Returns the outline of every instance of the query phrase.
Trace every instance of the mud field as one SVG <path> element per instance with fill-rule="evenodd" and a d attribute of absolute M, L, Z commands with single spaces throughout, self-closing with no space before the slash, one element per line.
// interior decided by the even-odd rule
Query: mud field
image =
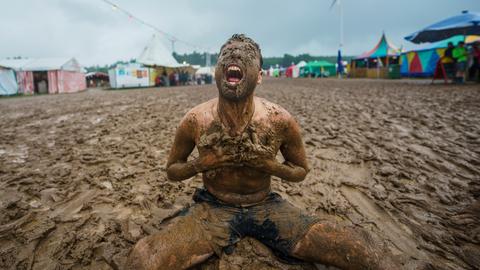
<path fill-rule="evenodd" d="M 432 86 L 418 81 L 402 81 L 269 79 L 257 90 L 257 94 L 283 106 L 296 117 L 302 128 L 308 156 L 312 169 L 305 182 L 289 184 L 274 178 L 273 189 L 294 204 L 316 215 L 321 215 L 345 224 L 360 226 L 372 232 L 375 237 L 385 240 L 389 249 L 406 263 L 405 269 L 411 268 L 418 259 L 430 262 L 434 269 L 476 269 L 480 261 L 480 86 Z M 129 248 L 141 237 L 158 231 L 183 208 L 189 205 L 194 188 L 201 186 L 200 175 L 181 183 L 167 182 L 164 168 L 177 124 L 190 107 L 216 96 L 216 87 L 208 86 L 112 91 L 91 91 L 73 94 L 0 99 L 0 269 L 121 269 Z M 266 248 L 254 240 L 248 238 L 240 242 L 233 254 L 211 259 L 197 269 L 316 269 L 313 265 L 286 265 L 276 260 Z"/>

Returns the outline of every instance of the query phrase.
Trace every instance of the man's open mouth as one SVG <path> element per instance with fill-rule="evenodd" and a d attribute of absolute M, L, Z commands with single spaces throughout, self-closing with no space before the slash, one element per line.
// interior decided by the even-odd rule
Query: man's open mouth
<path fill-rule="evenodd" d="M 239 84 L 243 77 L 243 73 L 240 67 L 236 65 L 229 65 L 226 70 L 225 77 L 227 82 L 231 85 L 235 85 Z"/>

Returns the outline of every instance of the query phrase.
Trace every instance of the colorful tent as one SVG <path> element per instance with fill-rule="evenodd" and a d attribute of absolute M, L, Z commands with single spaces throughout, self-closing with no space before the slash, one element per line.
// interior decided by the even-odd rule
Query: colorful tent
<path fill-rule="evenodd" d="M 321 60 L 323 61 L 313 61 L 309 62 L 304 66 L 300 68 L 300 76 L 303 77 L 307 77 L 311 76 L 316 77 L 326 77 L 335 76 L 336 74 L 336 68 L 335 64 L 325 61 Z"/>
<path fill-rule="evenodd" d="M 449 42 L 451 42 L 455 45 L 462 41 L 466 41 L 466 43 L 472 43 L 480 38 L 477 36 L 455 36 L 448 39 L 432 43 L 428 43 L 417 46 L 412 50 L 402 53 L 401 58 L 401 69 L 400 69 L 402 76 L 415 77 L 429 77 L 433 76 L 438 60 L 443 56 Z"/>
<path fill-rule="evenodd" d="M 365 52 L 359 56 L 354 59 L 366 59 L 379 58 L 383 58 L 389 56 L 398 56 L 400 52 L 400 50 L 396 47 L 387 41 L 385 34 L 383 33 L 381 37 L 381 38 L 377 44 L 372 50 Z"/>
<path fill-rule="evenodd" d="M 26 59 L 8 59 L 0 60 L 0 65 L 2 66 L 11 68 L 15 70 L 19 87 L 19 93 L 29 94 L 38 93 L 65 93 L 76 92 L 86 89 L 86 84 L 85 75 L 82 71 L 82 68 L 75 58 L 42 58 L 32 59 L 28 58 Z"/>
<path fill-rule="evenodd" d="M 296 68 L 296 65 L 293 64 L 287 68 L 285 72 L 285 76 L 288 78 L 292 78 L 293 76 L 294 69 Z"/>
<path fill-rule="evenodd" d="M 301 61 L 295 65 L 294 66 L 292 69 L 292 78 L 298 78 L 300 75 L 300 68 L 305 66 L 307 63 L 305 61 Z"/>
<path fill-rule="evenodd" d="M 383 33 L 380 39 L 376 45 L 372 50 L 365 52 L 352 60 L 350 67 L 349 76 L 353 78 L 389 78 L 389 74 L 391 69 L 393 69 L 392 65 L 398 65 L 401 50 L 389 43 L 384 33 Z"/>

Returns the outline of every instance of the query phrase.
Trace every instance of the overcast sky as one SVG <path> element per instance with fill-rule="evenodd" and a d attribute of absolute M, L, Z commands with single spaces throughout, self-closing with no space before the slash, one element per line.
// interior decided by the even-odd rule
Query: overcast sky
<path fill-rule="evenodd" d="M 315 55 L 335 55 L 339 45 L 339 6 L 330 9 L 331 0 L 263 0 L 228 1 L 224 0 L 110 0 L 137 17 L 180 39 L 208 48 L 213 52 L 217 52 L 221 44 L 234 33 L 245 33 L 255 39 L 261 45 L 264 56 L 281 56 L 285 53 L 293 54 L 308 53 Z M 76 57 L 82 65 L 109 64 L 116 61 L 138 57 L 154 31 L 137 22 L 100 0 L 0 0 L 0 58 L 16 56 L 33 57 Z M 391 42 L 397 46 L 412 47 L 403 37 L 411 33 L 446 17 L 458 14 L 463 10 L 480 11 L 480 0 L 341 0 L 344 7 L 344 26 L 345 32 L 344 55 L 356 55 L 372 48 L 384 30 Z M 193 52 L 194 48 L 176 42 L 176 52 Z M 170 42 L 165 37 L 165 42 L 171 50 Z"/>

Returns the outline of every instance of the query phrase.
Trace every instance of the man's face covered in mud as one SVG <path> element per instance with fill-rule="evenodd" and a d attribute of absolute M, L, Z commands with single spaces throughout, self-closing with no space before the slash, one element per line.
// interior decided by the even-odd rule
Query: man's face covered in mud
<path fill-rule="evenodd" d="M 254 45 L 248 42 L 234 40 L 226 43 L 222 49 L 217 64 L 215 74 L 216 84 L 221 97 L 231 100 L 240 100 L 252 94 L 257 84 L 261 82 L 260 52 Z"/>

